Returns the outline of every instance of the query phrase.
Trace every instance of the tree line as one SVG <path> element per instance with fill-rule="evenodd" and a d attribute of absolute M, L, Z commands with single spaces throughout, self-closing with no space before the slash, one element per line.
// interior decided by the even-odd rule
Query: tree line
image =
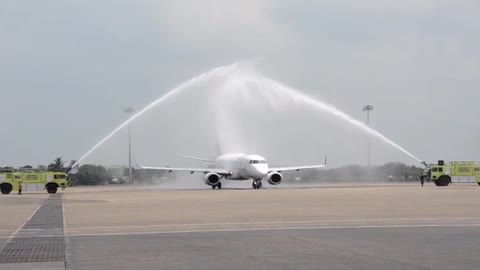
<path fill-rule="evenodd" d="M 302 182 L 361 182 L 365 183 L 372 182 L 413 182 L 418 181 L 423 172 L 423 168 L 398 162 L 393 162 L 382 165 L 371 166 L 370 168 L 365 166 L 355 165 L 349 165 L 336 168 L 329 168 L 318 170 L 306 170 L 298 172 L 293 172 L 285 173 L 285 179 L 289 181 L 294 181 L 299 178 Z"/>
<path fill-rule="evenodd" d="M 285 182 L 290 182 L 299 181 L 307 183 L 340 182 L 358 182 L 362 183 L 375 182 L 411 182 L 418 181 L 423 171 L 421 167 L 407 165 L 399 162 L 393 162 L 378 166 L 372 166 L 370 169 L 364 166 L 355 165 L 351 165 L 335 168 L 315 170 L 304 170 L 297 172 L 284 172 Z M 71 161 L 67 167 L 67 162 L 58 156 L 54 161 L 47 166 L 38 166 L 38 169 L 56 172 L 64 172 L 68 173 L 73 185 L 101 185 L 111 183 L 114 178 L 109 170 L 103 166 L 92 164 L 87 164 L 80 166 L 74 174 L 69 173 L 71 168 L 75 161 Z M 158 184 L 165 180 L 167 175 L 170 178 L 175 177 L 175 173 L 167 173 L 164 171 L 133 169 L 133 176 L 136 183 L 145 184 Z M 128 174 L 128 169 L 124 168 L 121 173 L 124 180 Z M 0 167 L 0 171 L 6 171 L 13 170 L 13 167 Z M 35 169 L 31 166 L 27 165 L 20 169 Z M 127 181 L 119 181 L 118 183 L 124 183 Z"/>

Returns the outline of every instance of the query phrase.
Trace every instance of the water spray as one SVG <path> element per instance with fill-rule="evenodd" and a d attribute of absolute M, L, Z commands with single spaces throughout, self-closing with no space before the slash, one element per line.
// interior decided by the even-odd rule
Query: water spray
<path fill-rule="evenodd" d="M 71 166 L 75 167 L 93 152 L 118 132 L 130 123 L 161 103 L 178 94 L 197 83 L 205 81 L 216 76 L 220 77 L 233 74 L 236 77 L 227 78 L 238 82 L 239 79 L 249 81 L 258 85 L 260 89 L 264 89 L 272 92 L 290 96 L 293 100 L 302 102 L 322 111 L 330 114 L 345 121 L 350 124 L 359 128 L 368 134 L 377 138 L 390 145 L 419 162 L 425 164 L 423 161 L 408 151 L 379 132 L 369 127 L 362 122 L 357 120 L 333 106 L 329 104 L 312 98 L 294 89 L 268 78 L 250 72 L 232 73 L 233 70 L 239 71 L 237 68 L 238 62 L 231 65 L 219 67 L 195 77 L 179 85 L 145 107 L 132 116 L 115 129 L 95 145 Z"/>
<path fill-rule="evenodd" d="M 255 74 L 247 73 L 245 78 L 249 79 L 254 83 L 260 84 L 261 89 L 269 90 L 278 93 L 290 95 L 295 100 L 312 106 L 312 107 L 328 113 L 349 123 L 359 128 L 366 133 L 379 139 L 390 145 L 414 159 L 420 163 L 423 161 L 417 157 L 379 132 L 366 125 L 362 122 L 357 120 L 333 106 L 324 102 L 312 98 L 292 88 L 270 79 L 263 76 L 259 76 Z"/>
<path fill-rule="evenodd" d="M 181 84 L 174 88 L 139 111 L 124 122 L 105 137 L 95 145 L 73 164 L 72 167 L 76 166 L 98 148 L 118 132 L 130 123 L 150 110 L 166 100 L 179 93 L 196 83 L 204 81 L 216 75 L 223 75 L 227 74 L 230 69 L 234 68 L 238 64 L 234 63 L 235 64 L 219 67 L 218 67 L 210 71 L 197 76 Z"/>

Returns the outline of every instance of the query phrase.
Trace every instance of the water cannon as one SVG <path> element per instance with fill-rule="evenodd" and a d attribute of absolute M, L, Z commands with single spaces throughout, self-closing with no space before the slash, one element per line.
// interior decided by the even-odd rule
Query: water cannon
<path fill-rule="evenodd" d="M 72 166 L 68 167 L 66 171 L 64 172 L 67 174 L 77 174 L 78 172 L 78 165 L 76 166 Z"/>
<path fill-rule="evenodd" d="M 428 165 L 426 161 L 423 161 L 420 163 L 426 167 L 428 167 Z"/>

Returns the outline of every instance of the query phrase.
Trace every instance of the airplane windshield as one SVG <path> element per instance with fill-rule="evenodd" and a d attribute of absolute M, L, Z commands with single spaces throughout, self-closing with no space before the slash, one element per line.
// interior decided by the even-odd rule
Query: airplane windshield
<path fill-rule="evenodd" d="M 249 164 L 264 164 L 267 162 L 264 160 L 251 160 L 250 159 Z"/>

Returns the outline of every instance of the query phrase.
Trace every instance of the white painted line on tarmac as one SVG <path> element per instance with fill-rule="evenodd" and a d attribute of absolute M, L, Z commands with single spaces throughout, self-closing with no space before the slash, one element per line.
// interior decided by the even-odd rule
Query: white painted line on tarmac
<path fill-rule="evenodd" d="M 116 236 L 141 235 L 164 234 L 177 234 L 200 233 L 223 232 L 234 232 L 277 231 L 302 230 L 311 230 L 334 229 L 363 229 L 400 228 L 398 229 L 407 228 L 444 228 L 467 227 L 477 228 L 480 227 L 480 222 L 475 224 L 413 224 L 375 225 L 366 225 L 344 226 L 322 226 L 300 227 L 287 227 L 253 228 L 241 228 L 219 229 L 184 230 L 166 231 L 153 231 L 133 232 L 95 233 L 75 233 L 69 234 L 69 237 L 73 237 Z M 25 236 L 25 238 L 32 237 L 40 238 L 43 237 L 56 237 L 59 235 L 41 235 L 37 236 Z M 10 238 L 8 237 L 0 237 L 0 239 Z"/>
<path fill-rule="evenodd" d="M 478 224 L 413 224 L 407 225 L 403 224 L 387 225 L 368 225 L 346 226 L 323 226 L 301 227 L 283 227 L 261 228 L 242 228 L 220 229 L 189 230 L 161 231 L 130 232 L 101 233 L 74 233 L 68 235 L 71 237 L 106 236 L 138 235 L 161 234 L 173 234 L 196 233 L 226 232 L 227 232 L 272 231 L 305 230 L 339 229 L 367 229 L 390 228 L 434 228 L 457 227 L 480 227 L 480 223 Z"/>
<path fill-rule="evenodd" d="M 39 231 L 43 231 L 47 230 L 52 231 L 60 231 L 63 229 L 22 229 L 22 231 L 30 232 Z M 14 230 L 0 230 L 0 232 L 12 232 L 16 230 Z"/>
<path fill-rule="evenodd" d="M 30 216 L 27 217 L 17 228 L 9 237 L 2 237 L 4 240 L 5 238 L 7 239 L 0 248 L 0 251 L 2 251 L 12 240 L 22 229 L 28 221 L 30 221 L 32 218 L 36 213 L 43 205 L 48 198 L 47 198 L 32 212 Z"/>
<path fill-rule="evenodd" d="M 144 228 L 167 227 L 179 227 L 202 226 L 221 226 L 244 225 L 262 225 L 285 224 L 300 224 L 323 223 L 357 222 L 387 222 L 410 221 L 437 221 L 480 220 L 480 217 L 473 217 L 451 218 L 435 218 L 432 217 L 428 218 L 390 218 L 368 219 L 326 220 L 311 220 L 289 221 L 269 221 L 261 222 L 263 221 L 253 222 L 242 222 L 198 223 L 165 224 L 138 225 L 116 226 L 103 226 L 81 227 L 70 227 L 68 232 L 72 232 L 84 230 L 109 230 L 113 229 Z"/>
<path fill-rule="evenodd" d="M 64 196 L 66 195 L 62 194 L 62 205 L 63 225 L 64 246 L 64 265 L 66 270 L 72 269 L 72 254 L 70 241 L 68 233 L 67 221 L 66 221 L 65 200 Z"/>

